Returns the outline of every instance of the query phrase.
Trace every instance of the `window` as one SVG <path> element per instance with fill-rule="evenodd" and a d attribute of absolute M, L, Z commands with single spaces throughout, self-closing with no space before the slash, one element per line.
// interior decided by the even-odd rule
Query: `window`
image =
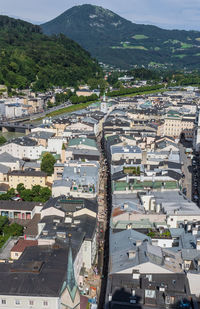
<path fill-rule="evenodd" d="M 46 307 L 48 306 L 48 301 L 43 301 L 43 306 Z"/>
<path fill-rule="evenodd" d="M 32 306 L 34 305 L 34 301 L 33 300 L 29 300 L 29 305 Z"/>
<path fill-rule="evenodd" d="M 6 303 L 6 299 L 2 299 L 1 302 L 4 306 Z"/>
<path fill-rule="evenodd" d="M 15 304 L 18 305 L 20 305 L 20 300 L 15 300 Z"/>
<path fill-rule="evenodd" d="M 145 297 L 148 298 L 155 298 L 156 297 L 156 293 L 155 290 L 145 290 Z"/>
<path fill-rule="evenodd" d="M 18 257 L 18 253 L 15 253 L 15 256 Z"/>

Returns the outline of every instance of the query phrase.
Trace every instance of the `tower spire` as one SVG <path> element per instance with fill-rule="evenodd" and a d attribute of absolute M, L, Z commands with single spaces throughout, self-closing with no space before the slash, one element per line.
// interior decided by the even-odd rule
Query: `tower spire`
<path fill-rule="evenodd" d="M 73 262 L 72 252 L 71 239 L 72 235 L 70 234 L 68 235 L 69 239 L 69 243 L 68 258 L 67 271 L 66 286 L 68 290 L 71 297 L 72 301 L 74 301 L 77 290 L 78 289 L 75 278 Z"/>

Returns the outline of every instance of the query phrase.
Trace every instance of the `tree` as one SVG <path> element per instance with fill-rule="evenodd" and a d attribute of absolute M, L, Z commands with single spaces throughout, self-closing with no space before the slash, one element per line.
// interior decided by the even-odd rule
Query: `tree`
<path fill-rule="evenodd" d="M 23 235 L 23 228 L 24 230 L 23 226 L 20 225 L 16 223 L 14 223 L 10 225 L 5 225 L 5 227 L 3 229 L 3 233 L 8 235 L 11 236 L 19 236 Z"/>
<path fill-rule="evenodd" d="M 90 78 L 87 83 L 89 85 L 90 89 L 93 89 L 91 90 L 96 89 L 98 88 L 98 80 L 94 78 Z"/>
<path fill-rule="evenodd" d="M 4 136 L 0 136 L 0 146 L 6 143 L 7 141 L 5 137 Z"/>
<path fill-rule="evenodd" d="M 103 94 L 108 86 L 108 82 L 102 78 L 101 80 L 100 78 L 98 82 L 101 94 Z"/>
<path fill-rule="evenodd" d="M 40 194 L 41 186 L 40 185 L 36 185 L 32 187 L 32 194 L 35 198 L 35 196 L 39 196 Z"/>
<path fill-rule="evenodd" d="M 25 201 L 27 201 L 31 202 L 33 200 L 32 191 L 33 190 L 27 189 L 24 190 L 20 192 L 22 193 L 20 194 L 21 198 Z"/>
<path fill-rule="evenodd" d="M 137 175 L 140 175 L 140 166 L 137 166 Z"/>
<path fill-rule="evenodd" d="M 52 108 L 53 106 L 53 104 L 49 99 L 47 103 L 47 108 Z"/>
<path fill-rule="evenodd" d="M 47 187 L 42 187 L 40 190 L 40 197 L 41 197 L 40 201 L 45 202 L 51 197 L 51 190 Z"/>
<path fill-rule="evenodd" d="M 15 196 L 15 189 L 11 188 L 11 189 L 6 192 L 8 193 L 2 194 L 0 196 L 0 200 L 9 200 L 13 197 Z"/>
<path fill-rule="evenodd" d="M 44 154 L 42 159 L 41 166 L 41 170 L 46 173 L 47 173 L 48 176 L 51 176 L 53 174 L 54 170 L 54 165 L 56 162 L 56 160 L 52 154 L 47 152 L 47 153 Z"/>
<path fill-rule="evenodd" d="M 51 196 L 51 190 L 47 187 L 41 187 L 40 185 L 36 185 L 31 188 L 33 189 L 25 189 L 20 191 L 20 195 L 23 200 L 31 202 L 31 201 L 38 202 L 43 202 L 43 203 L 47 201 Z"/>
<path fill-rule="evenodd" d="M 19 183 L 17 186 L 17 188 L 16 188 L 18 193 L 21 194 L 22 191 L 25 190 L 24 184 L 23 183 Z"/>

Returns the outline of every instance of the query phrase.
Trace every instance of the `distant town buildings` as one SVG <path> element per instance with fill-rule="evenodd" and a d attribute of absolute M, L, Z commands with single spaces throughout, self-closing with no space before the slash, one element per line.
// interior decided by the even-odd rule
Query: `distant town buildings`
<path fill-rule="evenodd" d="M 78 308 L 82 309 L 82 299 L 96 305 L 100 292 L 101 276 L 105 276 L 107 283 L 105 294 L 105 308 L 176 308 L 197 308 L 200 295 L 200 209 L 192 199 L 190 166 L 194 163 L 191 159 L 192 153 L 191 142 L 195 151 L 199 153 L 199 97 L 192 87 L 185 91 L 168 91 L 163 93 L 111 99 L 105 97 L 101 102 L 97 102 L 82 110 L 46 120 L 41 124 L 35 124 L 28 135 L 9 140 L 0 147 L 0 194 L 15 190 L 14 196 L 7 200 L 0 200 L 0 215 L 8 218 L 9 222 L 17 222 L 24 226 L 23 236 L 7 238 L 0 252 L 0 308 L 50 308 L 55 309 Z M 37 112 L 42 109 L 44 100 L 54 100 L 54 95 L 39 95 L 35 97 L 29 93 L 26 103 L 21 99 L 16 103 L 18 108 L 28 104 L 27 113 Z M 17 189 L 23 183 L 24 190 L 28 190 L 30 198 L 32 188 L 51 189 L 51 198 L 43 202 L 38 202 L 38 196 L 32 201 L 24 200 Z M 41 170 L 41 163 L 45 153 L 51 153 L 54 159 L 51 176 Z M 14 102 L 7 103 L 4 99 L 0 104 L 2 119 L 6 117 L 6 105 L 13 109 Z M 77 94 L 84 95 L 91 91 L 83 87 Z M 108 274 L 103 272 L 103 261 L 108 264 Z M 107 220 L 109 228 L 105 236 Z"/>

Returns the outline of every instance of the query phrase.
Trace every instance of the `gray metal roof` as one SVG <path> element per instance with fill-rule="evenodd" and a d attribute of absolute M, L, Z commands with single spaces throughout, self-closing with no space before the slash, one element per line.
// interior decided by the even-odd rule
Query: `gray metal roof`
<path fill-rule="evenodd" d="M 126 145 L 128 146 L 111 146 L 111 154 L 118 153 L 127 153 L 125 154 L 132 153 L 141 153 L 141 151 L 140 147 L 136 146 L 132 146 Z"/>
<path fill-rule="evenodd" d="M 17 261 L 12 264 L 0 264 L 0 295 L 32 296 L 53 297 L 59 297 L 62 286 L 65 279 L 67 271 L 68 249 L 67 245 L 64 247 L 59 247 L 55 249 L 48 247 L 42 246 L 30 247 L 26 248 L 24 252 L 22 257 Z M 73 250 L 73 256 L 75 256 L 76 248 L 72 248 Z"/>
<path fill-rule="evenodd" d="M 19 158 L 16 158 L 9 154 L 10 153 L 4 152 L 1 154 L 0 155 L 0 162 L 3 163 L 15 163 L 19 161 Z"/>
<path fill-rule="evenodd" d="M 10 170 L 10 168 L 2 164 L 0 164 L 0 173 L 7 174 Z"/>

